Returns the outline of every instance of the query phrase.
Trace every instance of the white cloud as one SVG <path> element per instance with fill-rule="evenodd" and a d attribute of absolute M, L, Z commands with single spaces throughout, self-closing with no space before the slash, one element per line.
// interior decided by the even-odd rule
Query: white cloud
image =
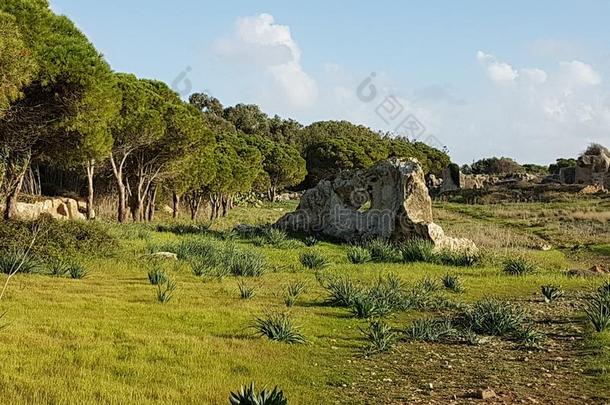
<path fill-rule="evenodd" d="M 579 86 L 593 86 L 601 83 L 601 76 L 594 69 L 591 65 L 576 60 L 569 62 L 560 62 L 560 72 L 563 79 L 567 81 L 568 84 Z"/>
<path fill-rule="evenodd" d="M 484 65 L 491 80 L 498 83 L 507 83 L 514 82 L 518 78 L 519 74 L 512 66 L 504 62 L 498 62 L 493 55 L 484 53 L 483 51 L 477 51 L 477 59 Z"/>
<path fill-rule="evenodd" d="M 255 16 L 237 18 L 234 32 L 231 37 L 217 40 L 214 45 L 215 52 L 222 60 L 250 66 L 254 64 L 263 70 L 270 78 L 278 93 L 283 94 L 285 102 L 295 107 L 306 107 L 312 105 L 316 99 L 318 91 L 316 81 L 304 71 L 301 62 L 301 50 L 293 38 L 291 32 L 290 27 L 276 23 L 272 15 L 263 13 Z"/>
<path fill-rule="evenodd" d="M 543 70 L 536 68 L 527 68 L 519 70 L 522 77 L 533 83 L 540 84 L 545 83 L 548 78 L 548 74 Z"/>

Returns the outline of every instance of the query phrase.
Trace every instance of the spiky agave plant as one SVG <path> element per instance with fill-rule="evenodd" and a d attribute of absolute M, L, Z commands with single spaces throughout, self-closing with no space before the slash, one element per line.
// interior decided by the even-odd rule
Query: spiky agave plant
<path fill-rule="evenodd" d="M 365 353 L 369 355 L 387 351 L 395 344 L 398 337 L 397 333 L 386 323 L 382 321 L 376 320 L 369 323 L 369 327 L 366 329 L 361 329 L 361 332 L 367 340 L 368 344 L 365 348 Z"/>
<path fill-rule="evenodd" d="M 293 322 L 291 317 L 285 313 L 273 313 L 261 318 L 257 318 L 254 326 L 257 331 L 259 336 L 265 336 L 272 340 L 283 342 L 291 344 L 298 343 L 305 343 L 305 339 Z"/>
<path fill-rule="evenodd" d="M 253 381 L 249 386 L 242 386 L 239 392 L 231 392 L 229 400 L 231 405 L 287 405 L 287 400 L 282 391 L 276 386 L 272 391 L 268 391 L 265 387 L 261 392 L 256 392 Z"/>
<path fill-rule="evenodd" d="M 543 296 L 546 303 L 549 303 L 556 300 L 557 299 L 562 297 L 564 293 L 563 292 L 560 286 L 550 285 L 545 285 L 541 287 L 541 292 Z"/>

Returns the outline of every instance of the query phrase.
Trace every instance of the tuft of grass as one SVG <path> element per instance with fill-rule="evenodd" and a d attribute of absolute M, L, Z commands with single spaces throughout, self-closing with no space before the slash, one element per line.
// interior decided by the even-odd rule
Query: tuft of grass
<path fill-rule="evenodd" d="M 609 295 L 610 297 L 610 281 L 606 280 L 601 286 L 599 286 L 597 290 L 600 295 Z"/>
<path fill-rule="evenodd" d="M 191 262 L 191 269 L 194 275 L 198 277 L 206 276 L 207 275 L 211 275 L 215 273 L 215 268 L 211 266 L 207 263 L 204 261 L 194 260 L 196 261 Z"/>
<path fill-rule="evenodd" d="M 365 319 L 369 319 L 375 317 L 379 317 L 387 315 L 391 310 L 386 304 L 385 302 L 376 299 L 372 296 L 368 294 L 362 294 L 357 296 L 356 296 L 351 305 L 351 309 L 353 314 L 358 318 Z"/>
<path fill-rule="evenodd" d="M 425 277 L 416 284 L 415 288 L 420 290 L 421 291 L 425 294 L 430 294 L 436 291 L 440 290 L 441 287 L 439 285 L 435 280 L 429 277 Z"/>
<path fill-rule="evenodd" d="M 416 262 L 424 262 L 433 263 L 437 261 L 437 257 L 434 251 L 434 247 L 433 243 L 425 240 L 419 239 L 415 239 L 408 242 L 403 246 L 401 250 L 402 258 L 403 262 L 407 263 Z"/>
<path fill-rule="evenodd" d="M 371 256 L 370 252 L 366 249 L 362 247 L 356 246 L 350 246 L 347 251 L 347 257 L 350 262 L 354 264 L 363 264 L 371 261 Z"/>
<path fill-rule="evenodd" d="M 157 284 L 157 291 L 156 289 L 157 301 L 160 303 L 166 303 L 170 301 L 176 288 L 175 282 L 168 278 L 163 282 L 165 283 Z"/>
<path fill-rule="evenodd" d="M 549 303 L 556 300 L 564 295 L 564 293 L 560 286 L 552 285 L 543 285 L 541 288 L 541 292 L 543 296 L 546 303 Z"/>
<path fill-rule="evenodd" d="M 467 267 L 473 266 L 477 264 L 481 261 L 481 257 L 478 252 L 466 251 L 454 251 L 444 250 L 436 254 L 436 261 L 439 263 L 450 266 Z"/>
<path fill-rule="evenodd" d="M 586 299 L 584 306 L 584 310 L 588 318 L 597 332 L 602 332 L 610 329 L 610 293 L 604 289 L 600 288 L 596 293 Z"/>
<path fill-rule="evenodd" d="M 300 333 L 289 315 L 285 313 L 271 313 L 273 314 L 268 314 L 261 318 L 257 318 L 255 322 L 255 327 L 259 336 L 265 336 L 271 340 L 292 344 L 305 342 L 304 336 Z"/>
<path fill-rule="evenodd" d="M 360 329 L 368 343 L 365 349 L 365 353 L 368 355 L 384 352 L 392 348 L 396 344 L 398 334 L 391 328 L 391 326 L 384 322 L 379 320 L 376 320 L 369 323 L 368 328 L 364 329 Z"/>
<path fill-rule="evenodd" d="M 295 281 L 287 286 L 284 296 L 284 302 L 287 307 L 293 307 L 299 297 L 305 292 L 307 288 L 307 283 L 300 281 Z"/>
<path fill-rule="evenodd" d="M 515 332 L 521 329 L 524 316 L 523 310 L 510 303 L 491 298 L 485 298 L 475 303 L 473 307 L 465 312 L 464 317 L 468 327 L 477 333 L 495 336 L 505 336 Z"/>
<path fill-rule="evenodd" d="M 252 251 L 239 250 L 234 247 L 231 247 L 224 252 L 224 264 L 232 275 L 246 277 L 259 277 L 264 274 L 266 262 L 264 256 L 259 253 Z"/>
<path fill-rule="evenodd" d="M 543 343 L 546 337 L 542 333 L 536 330 L 530 325 L 529 325 L 515 332 L 515 336 L 520 348 L 526 350 L 541 350 L 543 347 Z"/>
<path fill-rule="evenodd" d="M 250 299 L 254 297 L 256 291 L 256 287 L 252 285 L 250 285 L 242 280 L 241 280 L 239 281 L 238 282 L 238 287 L 241 300 L 242 299 L 246 300 Z"/>
<path fill-rule="evenodd" d="M 326 300 L 326 304 L 331 306 L 348 308 L 352 306 L 357 297 L 362 294 L 362 288 L 353 282 L 350 278 L 344 276 L 342 277 L 330 278 L 324 281 L 323 287 L 330 293 Z"/>
<path fill-rule="evenodd" d="M 78 264 L 73 264 L 68 267 L 68 273 L 72 279 L 81 279 L 85 278 L 88 274 L 88 272 L 82 265 Z"/>
<path fill-rule="evenodd" d="M 69 263 L 65 260 L 61 259 L 53 259 L 48 265 L 47 270 L 49 275 L 56 277 L 62 277 L 69 273 L 70 267 Z"/>
<path fill-rule="evenodd" d="M 288 235 L 284 231 L 271 227 L 264 230 L 264 236 L 267 242 L 271 245 L 277 248 L 285 248 L 290 246 Z"/>
<path fill-rule="evenodd" d="M 399 252 L 394 245 L 389 242 L 382 239 L 374 239 L 368 243 L 367 242 L 366 248 L 370 253 L 372 261 L 378 263 L 390 263 L 399 261 Z"/>
<path fill-rule="evenodd" d="M 413 321 L 412 323 L 405 332 L 408 339 L 430 342 L 435 342 L 440 340 L 441 338 L 453 335 L 455 330 L 450 320 L 446 318 L 426 318 Z"/>
<path fill-rule="evenodd" d="M 16 272 L 25 274 L 36 273 L 40 270 L 40 264 L 27 250 L 15 249 L 11 249 L 11 250 L 0 252 L 0 272 L 7 275 L 12 274 Z"/>
<path fill-rule="evenodd" d="M 258 393 L 255 389 L 254 383 L 251 383 L 250 386 L 244 386 L 237 392 L 231 392 L 229 402 L 232 405 L 287 405 L 287 400 L 284 396 L 283 391 L 278 388 L 277 386 L 271 391 L 264 389 Z"/>
<path fill-rule="evenodd" d="M 311 247 L 316 246 L 319 242 L 319 241 L 316 237 L 312 236 L 307 236 L 304 240 L 304 244 L 309 247 Z"/>
<path fill-rule="evenodd" d="M 515 276 L 519 276 L 534 273 L 536 270 L 536 266 L 523 257 L 517 257 L 505 260 L 503 270 L 507 274 Z"/>
<path fill-rule="evenodd" d="M 304 267 L 315 270 L 324 268 L 330 265 L 330 261 L 325 256 L 318 252 L 312 251 L 310 252 L 305 252 L 300 255 L 300 262 Z"/>
<path fill-rule="evenodd" d="M 164 270 L 158 264 L 154 264 L 152 270 L 151 268 L 148 272 L 148 279 L 151 285 L 158 286 L 163 284 L 167 282 L 168 281 L 168 277 Z"/>
<path fill-rule="evenodd" d="M 447 274 L 442 279 L 443 284 L 446 289 L 455 293 L 463 293 L 465 290 L 460 279 L 457 275 Z"/>

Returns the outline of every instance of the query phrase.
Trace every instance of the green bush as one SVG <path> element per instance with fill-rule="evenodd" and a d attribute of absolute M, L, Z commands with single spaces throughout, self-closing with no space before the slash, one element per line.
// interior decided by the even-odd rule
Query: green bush
<path fill-rule="evenodd" d="M 529 325 L 515 332 L 515 337 L 521 348 L 525 350 L 538 350 L 542 349 L 543 344 L 545 337 L 543 334 L 533 328 L 533 327 Z"/>
<path fill-rule="evenodd" d="M 450 320 L 445 318 L 427 318 L 423 319 L 414 320 L 411 325 L 407 328 L 406 333 L 407 338 L 414 340 L 418 340 L 422 341 L 431 342 L 439 341 L 441 338 L 453 335 L 455 331 L 453 326 Z"/>
<path fill-rule="evenodd" d="M 406 243 L 401 250 L 402 258 L 405 263 L 416 262 L 424 262 L 433 263 L 437 261 L 437 257 L 434 251 L 434 246 L 431 242 L 419 239 L 415 239 Z"/>
<path fill-rule="evenodd" d="M 295 281 L 287 286 L 284 296 L 284 301 L 287 307 L 292 307 L 295 303 L 298 298 L 305 292 L 307 288 L 307 283 L 300 281 Z"/>
<path fill-rule="evenodd" d="M 175 282 L 168 278 L 163 283 L 157 284 L 157 289 L 156 293 L 157 297 L 157 301 L 161 303 L 166 303 L 170 301 L 176 288 Z"/>
<path fill-rule="evenodd" d="M 394 245 L 382 239 L 374 239 L 366 244 L 366 247 L 370 253 L 372 261 L 378 263 L 388 263 L 397 262 L 399 257 L 399 252 Z"/>
<path fill-rule="evenodd" d="M 351 307 L 356 298 L 362 294 L 362 288 L 354 283 L 350 278 L 345 276 L 341 277 L 331 278 L 325 281 L 323 287 L 330 293 L 326 300 L 326 304 L 331 306 L 348 308 Z"/>
<path fill-rule="evenodd" d="M 365 349 L 365 353 L 368 355 L 384 352 L 393 347 L 397 339 L 397 333 L 386 323 L 382 321 L 377 320 L 370 322 L 367 329 L 361 329 L 361 331 L 368 343 L 367 347 Z"/>
<path fill-rule="evenodd" d="M 545 302 L 549 303 L 558 299 L 562 297 L 564 293 L 563 292 L 560 286 L 550 285 L 545 285 L 541 287 L 541 292 L 544 298 Z"/>
<path fill-rule="evenodd" d="M 375 297 L 368 294 L 362 294 L 357 296 L 356 296 L 351 306 L 352 313 L 358 318 L 365 319 L 376 317 L 381 317 L 386 315 L 391 312 L 391 308 L 383 301 L 376 300 Z"/>
<path fill-rule="evenodd" d="M 588 318 L 597 332 L 602 332 L 610 329 L 610 294 L 603 289 L 601 287 L 595 294 L 587 298 L 584 305 L 584 310 Z"/>
<path fill-rule="evenodd" d="M 178 223 L 180 224 L 161 224 L 157 226 L 157 232 L 165 232 L 172 233 L 177 235 L 200 234 L 206 233 L 209 229 L 212 223 L 201 224 L 203 223 L 188 223 L 184 224 Z"/>
<path fill-rule="evenodd" d="M 68 267 L 68 273 L 72 279 L 81 279 L 85 278 L 88 274 L 88 272 L 82 265 L 78 264 L 73 264 Z"/>
<path fill-rule="evenodd" d="M 168 277 L 163 269 L 158 264 L 154 264 L 152 268 L 148 271 L 148 279 L 151 285 L 158 286 L 163 284 L 167 282 L 168 281 Z"/>
<path fill-rule="evenodd" d="M 298 343 L 304 343 L 305 339 L 303 335 L 297 331 L 298 328 L 294 325 L 290 316 L 284 313 L 276 313 L 274 314 L 269 314 L 262 318 L 257 318 L 255 324 L 259 336 L 266 336 L 271 340 L 283 342 L 291 344 Z"/>
<path fill-rule="evenodd" d="M 229 248 L 223 254 L 223 258 L 224 264 L 227 268 L 230 274 L 235 276 L 250 277 L 260 277 L 264 272 L 266 263 L 263 255 L 258 252 L 241 250 L 234 248 Z"/>
<path fill-rule="evenodd" d="M 256 287 L 248 284 L 241 280 L 238 283 L 238 287 L 240 295 L 240 298 L 246 300 L 250 299 L 255 295 Z"/>
<path fill-rule="evenodd" d="M 523 275 L 534 273 L 536 270 L 536 266 L 532 263 L 522 257 L 521 257 L 507 259 L 504 263 L 504 272 L 510 275 L 518 276 Z"/>
<path fill-rule="evenodd" d="M 304 244 L 309 247 L 312 247 L 318 244 L 319 242 L 319 241 L 316 237 L 312 236 L 307 236 L 304 240 Z"/>
<path fill-rule="evenodd" d="M 75 257 L 79 255 L 90 256 L 107 256 L 113 254 L 118 246 L 118 241 L 109 231 L 109 227 L 99 222 L 85 221 L 66 221 L 54 220 L 46 215 L 34 221 L 0 221 L 0 251 L 27 250 L 34 236 L 36 237 L 31 249 L 32 256 L 43 260 L 47 259 Z"/>
<path fill-rule="evenodd" d="M 14 248 L 0 253 L 0 272 L 7 275 L 15 273 L 22 273 L 26 274 L 31 273 L 37 273 L 41 267 L 39 262 L 25 249 Z"/>
<path fill-rule="evenodd" d="M 307 268 L 316 270 L 317 269 L 321 269 L 329 266 L 330 262 L 325 256 L 318 252 L 312 251 L 308 251 L 310 252 L 305 252 L 300 255 L 300 262 L 303 266 Z"/>
<path fill-rule="evenodd" d="M 66 260 L 60 259 L 51 259 L 48 265 L 47 270 L 49 275 L 56 277 L 62 277 L 69 273 L 69 264 Z"/>
<path fill-rule="evenodd" d="M 347 257 L 350 262 L 354 264 L 362 264 L 371 261 L 371 256 L 370 252 L 366 249 L 362 247 L 356 246 L 350 246 L 347 251 Z"/>
<path fill-rule="evenodd" d="M 287 400 L 284 396 L 283 391 L 279 390 L 277 386 L 271 391 L 264 389 L 260 392 L 256 392 L 254 383 L 251 383 L 250 386 L 243 386 L 238 393 L 231 392 L 229 400 L 231 405 L 287 405 Z"/>
<path fill-rule="evenodd" d="M 495 336 L 505 336 L 520 330 L 522 326 L 524 315 L 523 311 L 513 304 L 495 299 L 490 298 L 486 298 L 475 303 L 473 307 L 465 312 L 464 316 L 468 327 L 477 333 Z"/>
<path fill-rule="evenodd" d="M 446 274 L 443 278 L 442 280 L 443 284 L 446 289 L 455 293 L 461 293 L 465 291 L 465 290 L 460 279 L 457 275 Z"/>

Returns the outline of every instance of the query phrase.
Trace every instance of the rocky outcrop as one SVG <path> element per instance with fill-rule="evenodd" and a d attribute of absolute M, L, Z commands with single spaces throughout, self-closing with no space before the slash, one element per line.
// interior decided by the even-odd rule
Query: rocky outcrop
<path fill-rule="evenodd" d="M 85 220 L 86 218 L 85 213 L 80 211 L 86 211 L 86 207 L 73 199 L 67 198 L 54 198 L 32 203 L 18 202 L 15 219 L 20 220 L 33 220 L 38 218 L 42 215 L 48 215 L 55 219 L 64 220 Z"/>
<path fill-rule="evenodd" d="M 471 240 L 446 237 L 442 228 L 433 222 L 431 201 L 421 165 L 414 159 L 404 160 L 392 159 L 380 163 L 366 171 L 341 172 L 334 180 L 323 180 L 316 187 L 305 192 L 296 211 L 286 215 L 277 222 L 276 227 L 289 231 L 297 231 L 315 234 L 320 234 L 348 242 L 355 242 L 379 238 L 399 242 L 414 239 L 422 239 L 430 241 L 439 249 L 447 249 L 457 251 L 476 251 L 476 247 Z"/>
<path fill-rule="evenodd" d="M 589 147 L 579 158 L 575 170 L 575 184 L 596 185 L 606 189 L 610 189 L 610 151 L 603 146 L 594 144 Z"/>

